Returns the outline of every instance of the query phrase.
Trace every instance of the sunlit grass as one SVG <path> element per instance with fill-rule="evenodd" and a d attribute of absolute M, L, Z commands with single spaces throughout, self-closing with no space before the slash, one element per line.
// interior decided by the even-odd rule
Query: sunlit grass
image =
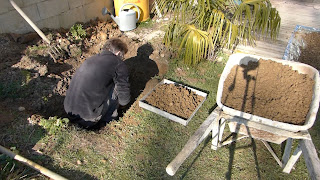
<path fill-rule="evenodd" d="M 262 143 L 258 140 L 244 139 L 228 146 L 223 147 L 215 151 L 211 149 L 211 140 L 210 136 L 201 143 L 198 147 L 182 165 L 175 176 L 171 177 L 166 173 L 165 168 L 181 150 L 188 140 L 211 112 L 215 106 L 219 79 L 225 65 L 226 59 L 225 54 L 219 54 L 223 57 L 221 62 L 203 61 L 196 67 L 189 67 L 178 59 L 170 61 L 169 72 L 163 77 L 209 93 L 208 97 L 202 106 L 186 127 L 182 125 L 156 114 L 138 107 L 135 103 L 119 121 L 113 121 L 100 131 L 89 131 L 79 128 L 73 124 L 57 123 L 59 118 L 55 117 L 48 120 L 42 119 L 40 126 L 34 125 L 14 125 L 3 134 L 1 138 L 9 137 L 15 142 L 21 144 L 16 148 L 23 148 L 23 143 L 30 146 L 36 144 L 41 145 L 41 154 L 35 155 L 30 158 L 63 176 L 72 179 L 192 179 L 308 179 L 308 174 L 304 160 L 301 156 L 291 173 L 285 174 Z M 277 154 L 281 158 L 281 145 L 271 144 Z M 314 142 L 319 140 L 318 131 L 314 130 L 312 132 L 315 136 Z M 28 138 L 21 138 L 21 134 Z"/>

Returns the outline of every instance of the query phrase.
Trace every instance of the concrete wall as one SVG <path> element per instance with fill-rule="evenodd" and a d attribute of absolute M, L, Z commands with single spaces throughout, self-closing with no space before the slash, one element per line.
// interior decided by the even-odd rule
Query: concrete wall
<path fill-rule="evenodd" d="M 101 9 L 105 6 L 109 8 L 113 8 L 113 0 L 13 0 L 22 10 L 40 29 L 45 27 L 50 28 L 58 28 L 60 27 L 69 28 L 77 22 L 86 22 L 97 17 L 106 20 L 110 17 L 102 16 Z M 9 1 L 10 0 L 0 0 L 0 33 L 20 33 L 35 32 L 31 27 L 13 7 Z"/>

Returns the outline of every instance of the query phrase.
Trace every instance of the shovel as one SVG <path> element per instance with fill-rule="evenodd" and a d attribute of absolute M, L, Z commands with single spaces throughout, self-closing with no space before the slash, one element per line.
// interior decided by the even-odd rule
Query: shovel
<path fill-rule="evenodd" d="M 55 63 L 57 62 L 56 57 L 59 58 L 62 54 L 62 49 L 59 45 L 55 46 L 51 45 L 51 43 L 47 37 L 44 34 L 30 19 L 20 8 L 13 0 L 10 0 L 11 5 L 15 8 L 18 12 L 29 24 L 38 34 L 48 45 L 49 47 L 48 53 L 54 61 Z"/>
<path fill-rule="evenodd" d="M 12 158 L 36 170 L 50 178 L 51 178 L 55 180 L 67 180 L 67 179 L 45 168 L 23 157 L 19 155 L 18 155 L 4 147 L 0 145 L 0 152 L 7 155 Z"/>

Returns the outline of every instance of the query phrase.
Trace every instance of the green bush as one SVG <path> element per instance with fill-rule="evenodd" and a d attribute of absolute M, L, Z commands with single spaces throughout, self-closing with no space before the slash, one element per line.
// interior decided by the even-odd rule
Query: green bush
<path fill-rule="evenodd" d="M 46 129 L 48 133 L 52 135 L 57 133 L 63 128 L 68 126 L 69 119 L 67 118 L 57 118 L 56 116 L 54 117 L 49 117 L 49 119 L 46 119 L 42 118 L 40 122 L 40 126 L 41 126 L 45 129 Z"/>
<path fill-rule="evenodd" d="M 80 39 L 85 38 L 86 36 L 86 32 L 83 28 L 83 25 L 81 24 L 77 24 L 73 25 L 70 29 L 70 32 L 73 38 L 77 40 Z"/>

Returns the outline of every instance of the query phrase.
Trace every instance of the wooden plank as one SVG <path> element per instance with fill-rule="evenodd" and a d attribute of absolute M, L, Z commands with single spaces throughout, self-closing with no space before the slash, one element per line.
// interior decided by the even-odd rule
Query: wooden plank
<path fill-rule="evenodd" d="M 219 135 L 218 139 L 219 137 L 219 142 L 221 142 L 223 134 L 225 128 L 226 122 L 225 118 L 221 118 L 220 121 Z"/>
<path fill-rule="evenodd" d="M 212 129 L 212 125 L 221 118 L 217 115 L 220 113 L 216 111 L 216 108 L 209 116 L 201 125 L 194 134 L 190 137 L 188 141 L 183 148 L 175 158 L 170 163 L 166 168 L 166 172 L 170 175 L 173 176 L 179 168 L 181 165 L 190 155 L 198 146 L 209 134 Z"/>
<path fill-rule="evenodd" d="M 278 135 L 276 134 L 261 130 L 252 127 L 248 127 L 243 124 L 239 124 L 236 122 L 229 122 L 228 124 L 231 132 L 235 132 L 240 134 L 249 136 L 252 138 L 260 140 L 264 140 L 270 142 L 278 144 L 280 144 L 288 138 L 287 136 Z"/>
<path fill-rule="evenodd" d="M 274 44 L 275 45 L 271 48 L 267 48 L 262 45 L 256 46 L 255 47 L 243 46 L 239 45 L 237 48 L 237 52 L 238 51 L 250 54 L 257 55 L 264 57 L 266 57 L 282 59 L 283 55 L 285 51 L 285 47 Z M 259 47 L 263 47 L 264 48 L 259 48 Z"/>
<path fill-rule="evenodd" d="M 240 140 L 244 138 L 248 138 L 250 136 L 244 135 L 243 135 L 239 137 L 234 138 L 236 137 L 232 137 L 232 139 L 230 140 L 225 141 L 221 143 L 219 143 L 219 147 L 221 147 L 232 143 L 233 142 Z"/>
<path fill-rule="evenodd" d="M 272 155 L 277 162 L 281 167 L 283 166 L 281 161 L 280 160 L 271 147 L 268 143 L 269 142 L 267 142 L 263 140 L 261 140 L 265 146 L 266 146 L 268 150 Z"/>
<path fill-rule="evenodd" d="M 221 146 L 220 142 L 221 142 L 224 130 L 226 124 L 226 120 L 223 118 L 219 118 L 214 124 L 213 122 L 212 131 L 212 142 L 211 149 L 216 150 Z M 216 107 L 215 110 L 220 116 L 222 112 L 220 107 Z"/>
<path fill-rule="evenodd" d="M 218 119 L 213 123 L 212 128 L 212 142 L 211 149 L 216 150 L 217 150 L 219 142 L 219 131 L 221 131 L 220 126 L 220 120 Z"/>
<path fill-rule="evenodd" d="M 228 114 L 223 113 L 223 117 L 227 119 L 225 120 L 236 122 L 242 124 L 246 125 L 244 126 L 252 127 L 256 129 L 264 131 L 275 134 L 281 136 L 285 136 L 289 138 L 289 137 L 295 139 L 306 139 L 310 140 L 311 138 L 310 134 L 306 131 L 293 132 L 277 128 L 269 126 L 255 122 L 238 117 L 228 115 Z"/>
<path fill-rule="evenodd" d="M 319 158 L 317 154 L 317 150 L 316 150 L 312 140 L 300 140 L 299 144 L 300 144 L 305 161 L 309 174 L 310 178 L 313 180 L 320 180 L 320 162 Z"/>

